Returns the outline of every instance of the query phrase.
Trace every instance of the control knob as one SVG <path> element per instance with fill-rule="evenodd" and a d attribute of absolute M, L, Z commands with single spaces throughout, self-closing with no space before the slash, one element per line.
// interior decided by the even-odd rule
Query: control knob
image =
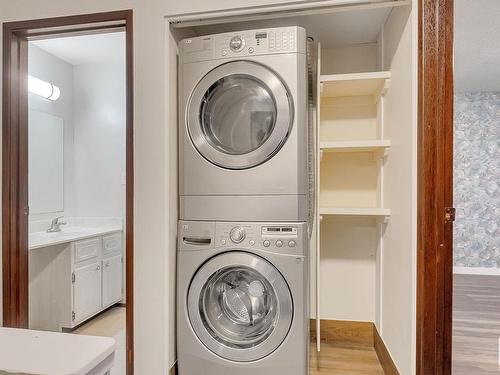
<path fill-rule="evenodd" d="M 239 226 L 231 229 L 230 234 L 230 239 L 235 243 L 240 243 L 245 239 L 246 235 L 245 229 L 240 226 Z"/>
<path fill-rule="evenodd" d="M 230 49 L 234 52 L 238 52 L 242 50 L 244 47 L 244 40 L 239 36 L 235 36 L 230 40 L 229 45 Z"/>

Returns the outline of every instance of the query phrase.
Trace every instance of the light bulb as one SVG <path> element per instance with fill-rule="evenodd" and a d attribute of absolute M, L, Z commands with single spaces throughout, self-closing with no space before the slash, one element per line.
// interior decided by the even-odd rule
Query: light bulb
<path fill-rule="evenodd" d="M 29 92 L 40 96 L 46 99 L 53 101 L 57 100 L 60 96 L 60 88 L 50 83 L 37 78 L 30 75 L 28 78 L 28 90 Z"/>

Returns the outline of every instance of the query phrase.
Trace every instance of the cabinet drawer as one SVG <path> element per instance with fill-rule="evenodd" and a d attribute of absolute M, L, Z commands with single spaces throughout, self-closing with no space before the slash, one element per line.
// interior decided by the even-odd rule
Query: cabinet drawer
<path fill-rule="evenodd" d="M 122 249 L 122 232 L 119 232 L 115 233 L 103 236 L 103 254 L 108 254 L 121 251 Z"/>
<path fill-rule="evenodd" d="M 74 247 L 74 255 L 75 263 L 80 262 L 99 257 L 101 252 L 101 238 L 94 238 L 85 240 L 75 242 Z"/>

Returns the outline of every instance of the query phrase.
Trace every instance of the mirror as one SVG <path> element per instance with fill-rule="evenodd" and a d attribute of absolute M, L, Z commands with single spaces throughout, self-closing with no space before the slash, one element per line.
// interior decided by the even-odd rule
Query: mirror
<path fill-rule="evenodd" d="M 34 110 L 29 110 L 28 127 L 28 146 L 29 168 L 28 174 L 29 184 L 29 202 L 30 214 L 36 214 L 60 212 L 64 210 L 64 196 L 63 168 L 64 164 L 63 159 L 63 131 L 63 119 L 46 113 Z"/>

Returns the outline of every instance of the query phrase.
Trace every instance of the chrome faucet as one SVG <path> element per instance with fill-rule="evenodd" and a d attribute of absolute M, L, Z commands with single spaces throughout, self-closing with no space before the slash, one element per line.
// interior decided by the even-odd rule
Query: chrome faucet
<path fill-rule="evenodd" d="M 67 223 L 63 221 L 60 221 L 60 219 L 64 216 L 60 216 L 53 219 L 51 223 L 51 227 L 48 229 L 47 230 L 48 233 L 57 232 L 61 231 L 60 225 L 66 225 Z"/>

